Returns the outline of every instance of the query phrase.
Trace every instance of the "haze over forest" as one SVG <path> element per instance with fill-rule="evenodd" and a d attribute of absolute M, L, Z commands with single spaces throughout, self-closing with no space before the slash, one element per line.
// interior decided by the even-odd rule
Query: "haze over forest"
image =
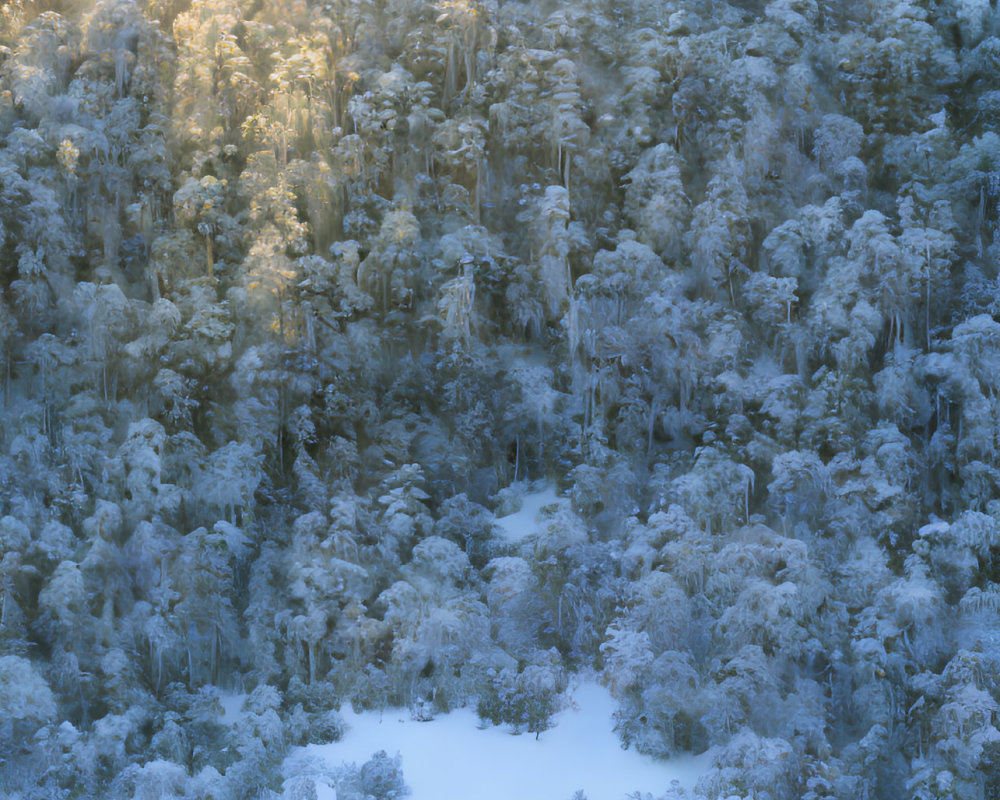
<path fill-rule="evenodd" d="M 485 722 L 543 736 L 572 676 L 594 674 L 615 695 L 621 744 L 661 758 L 715 748 L 714 763 L 692 792 L 666 786 L 653 800 L 1000 798 L 1000 240 L 1000 16 L 992 0 L 330 0 L 0 0 L 0 450 L 0 795 L 16 800 L 315 798 L 316 787 L 285 762 L 292 747 L 337 739 L 341 704 L 432 716 L 470 705 Z M 390 753 L 338 775 L 339 800 L 399 798 L 407 777 Z M 495 523 L 536 491 L 550 491 L 538 534 L 517 538 Z M 232 725 L 219 699 L 247 692 L 246 712 Z"/>

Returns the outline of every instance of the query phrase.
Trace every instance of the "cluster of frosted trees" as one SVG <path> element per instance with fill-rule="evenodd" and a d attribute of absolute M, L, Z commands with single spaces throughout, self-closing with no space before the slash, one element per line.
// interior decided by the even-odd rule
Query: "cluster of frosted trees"
<path fill-rule="evenodd" d="M 616 696 L 622 744 L 660 756 L 717 746 L 719 757 L 696 791 L 702 796 L 988 798 L 998 791 L 1000 492 L 998 266 L 1000 19 L 988 0 L 682 1 L 311 0 L 16 0 L 0 7 L 0 709 L 0 793 L 14 797 L 300 797 L 309 787 L 280 770 L 287 748 L 340 735 L 335 708 L 401 705 L 427 716 L 469 703 L 488 721 L 540 734 L 574 671 L 595 670 Z M 561 492 L 535 537 L 511 543 L 493 521 L 516 507 L 527 481 L 544 479 Z M 400 791 L 399 765 L 384 755 L 338 777 L 340 796 L 390 798 Z M 238 725 L 224 724 L 219 690 L 250 694 Z"/>

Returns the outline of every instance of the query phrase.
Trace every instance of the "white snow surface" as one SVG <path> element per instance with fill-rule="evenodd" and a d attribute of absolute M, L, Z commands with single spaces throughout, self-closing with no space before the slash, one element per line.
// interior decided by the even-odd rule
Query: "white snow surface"
<path fill-rule="evenodd" d="M 349 728 L 341 742 L 299 748 L 286 764 L 285 774 L 313 775 L 319 800 L 336 800 L 336 791 L 324 776 L 343 764 L 354 762 L 359 766 L 381 749 L 391 756 L 401 755 L 404 780 L 412 792 L 408 800 L 568 800 L 581 788 L 589 800 L 621 800 L 635 791 L 661 796 L 675 780 L 690 790 L 700 776 L 711 767 L 711 753 L 660 760 L 629 750 L 622 750 L 611 719 L 616 703 L 605 688 L 594 682 L 584 682 L 570 690 L 571 706 L 553 717 L 554 725 L 536 740 L 534 734 L 513 735 L 503 727 L 482 728 L 473 709 L 460 709 L 426 722 L 413 721 L 405 708 L 356 714 L 346 705 L 340 711 Z"/>
<path fill-rule="evenodd" d="M 544 519 L 541 512 L 543 507 L 569 502 L 565 499 L 558 497 L 555 486 L 547 485 L 540 489 L 523 495 L 523 501 L 520 510 L 495 520 L 495 524 L 501 529 L 504 538 L 508 541 L 514 543 L 541 532 Z"/>
<path fill-rule="evenodd" d="M 246 714 L 241 708 L 248 696 L 245 692 L 241 694 L 222 692 L 219 697 L 219 701 L 223 709 L 223 724 L 230 725 L 234 724 Z"/>

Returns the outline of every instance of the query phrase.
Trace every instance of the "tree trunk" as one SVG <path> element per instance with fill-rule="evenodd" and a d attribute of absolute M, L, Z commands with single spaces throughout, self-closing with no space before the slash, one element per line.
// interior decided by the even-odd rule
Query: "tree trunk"
<path fill-rule="evenodd" d="M 205 234 L 206 254 L 207 273 L 210 279 L 214 277 L 214 269 L 213 248 L 211 236 L 210 234 Z"/>

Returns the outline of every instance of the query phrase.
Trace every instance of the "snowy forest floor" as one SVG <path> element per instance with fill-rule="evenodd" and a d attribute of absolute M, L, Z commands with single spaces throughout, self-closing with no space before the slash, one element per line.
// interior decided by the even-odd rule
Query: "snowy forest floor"
<path fill-rule="evenodd" d="M 676 780 L 684 789 L 692 790 L 699 776 L 711 767 L 712 752 L 663 760 L 622 749 L 611 720 L 616 704 L 606 689 L 590 679 L 583 679 L 567 692 L 571 705 L 554 716 L 552 729 L 542 732 L 537 740 L 532 734 L 513 735 L 502 727 L 483 727 L 472 708 L 462 708 L 427 721 L 414 720 L 406 708 L 356 713 L 345 706 L 341 711 L 348 728 L 342 741 L 294 749 L 284 764 L 286 776 L 311 776 L 317 787 L 317 800 L 335 800 L 334 777 L 340 766 L 353 762 L 361 765 L 379 751 L 400 755 L 404 779 L 411 791 L 410 800 L 461 800 L 472 797 L 482 800 L 566 800 L 579 790 L 590 800 L 619 800 L 636 792 L 659 795 Z"/>

